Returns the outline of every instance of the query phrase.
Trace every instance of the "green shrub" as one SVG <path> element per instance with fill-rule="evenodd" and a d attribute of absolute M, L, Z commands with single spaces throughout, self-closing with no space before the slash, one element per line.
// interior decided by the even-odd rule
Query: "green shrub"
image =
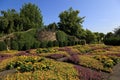
<path fill-rule="evenodd" d="M 68 46 L 68 42 L 66 41 L 64 41 L 63 44 L 63 46 Z"/>
<path fill-rule="evenodd" d="M 103 61 L 104 67 L 110 68 L 114 66 L 114 63 L 112 59 L 107 59 L 109 60 L 105 60 L 104 63 Z"/>
<path fill-rule="evenodd" d="M 85 40 L 82 40 L 78 41 L 78 44 L 81 45 L 85 45 L 86 43 L 86 41 Z"/>
<path fill-rule="evenodd" d="M 112 37 L 104 39 L 104 44 L 108 45 L 119 46 L 120 44 L 120 37 Z"/>
<path fill-rule="evenodd" d="M 27 50 L 31 48 L 31 46 L 30 42 L 25 42 L 23 47 L 22 50 Z"/>
<path fill-rule="evenodd" d="M 36 40 L 36 30 L 34 29 L 29 30 L 24 32 L 18 32 L 14 34 L 15 36 L 13 40 L 17 42 L 18 43 L 18 47 L 19 49 L 17 50 L 26 50 L 32 48 Z"/>
<path fill-rule="evenodd" d="M 11 44 L 11 49 L 14 50 L 18 50 L 19 48 L 17 41 L 12 41 Z"/>
<path fill-rule="evenodd" d="M 0 41 L 0 51 L 7 50 L 7 47 L 4 41 Z"/>
<path fill-rule="evenodd" d="M 41 49 L 36 49 L 36 53 L 39 54 L 42 52 Z"/>
<path fill-rule="evenodd" d="M 64 43 L 61 41 L 59 41 L 59 47 L 64 47 Z"/>
<path fill-rule="evenodd" d="M 56 37 L 59 42 L 62 42 L 67 41 L 67 34 L 64 32 L 59 30 L 59 31 L 56 32 Z"/>
<path fill-rule="evenodd" d="M 57 41 L 53 41 L 53 46 L 56 47 L 54 46 L 59 46 L 59 42 Z"/>
<path fill-rule="evenodd" d="M 39 41 L 35 41 L 32 47 L 33 48 L 39 48 L 40 46 L 40 42 Z"/>
<path fill-rule="evenodd" d="M 49 41 L 47 45 L 47 47 L 53 47 L 53 42 L 51 41 Z"/>
<path fill-rule="evenodd" d="M 42 43 L 41 41 L 40 48 L 46 48 L 48 43 L 47 41 L 43 41 Z"/>

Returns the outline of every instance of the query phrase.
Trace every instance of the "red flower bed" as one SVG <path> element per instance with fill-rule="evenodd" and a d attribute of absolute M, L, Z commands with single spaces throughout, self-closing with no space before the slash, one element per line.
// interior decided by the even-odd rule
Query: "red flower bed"
<path fill-rule="evenodd" d="M 1 61 L 8 58 L 13 57 L 11 55 L 5 54 L 0 54 L 0 61 Z"/>
<path fill-rule="evenodd" d="M 57 59 L 62 58 L 67 56 L 63 54 L 50 54 L 52 55 L 48 55 L 47 58 Z"/>
<path fill-rule="evenodd" d="M 94 71 L 88 68 L 85 68 L 78 65 L 73 66 L 75 67 L 75 68 L 78 72 L 80 80 L 102 80 L 103 79 L 102 74 L 101 72 Z"/>

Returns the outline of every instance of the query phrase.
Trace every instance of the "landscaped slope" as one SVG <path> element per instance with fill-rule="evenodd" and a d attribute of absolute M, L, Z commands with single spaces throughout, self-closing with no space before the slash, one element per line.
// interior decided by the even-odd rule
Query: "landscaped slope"
<path fill-rule="evenodd" d="M 31 79 L 32 80 L 36 79 L 41 80 L 39 79 L 45 80 L 49 80 L 53 79 L 58 80 L 67 80 L 65 79 L 72 80 L 98 80 L 107 79 L 106 75 L 103 74 L 107 73 L 108 74 L 114 71 L 113 68 L 116 64 L 120 63 L 120 59 L 119 52 L 120 48 L 119 46 L 113 47 L 115 46 L 107 46 L 100 44 L 95 44 L 93 45 L 81 45 L 62 47 L 45 48 L 31 49 L 31 50 L 16 52 L 18 51 L 8 51 L 10 52 L 4 51 L 0 52 L 0 62 L 1 60 L 0 67 L 0 76 L 2 79 L 6 79 L 8 80 L 10 79 L 15 80 L 19 78 L 21 80 Z"/>

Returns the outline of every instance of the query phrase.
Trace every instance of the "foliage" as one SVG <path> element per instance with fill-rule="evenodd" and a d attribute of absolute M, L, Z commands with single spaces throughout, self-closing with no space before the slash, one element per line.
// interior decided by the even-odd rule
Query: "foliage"
<path fill-rule="evenodd" d="M 51 52 L 50 48 L 45 48 L 43 49 L 40 48 L 36 49 L 36 51 L 37 54 L 43 53 L 46 53 Z"/>
<path fill-rule="evenodd" d="M 74 10 L 71 8 L 69 8 L 69 9 L 61 13 L 60 12 L 59 19 L 60 17 L 60 22 L 58 23 L 60 30 L 62 30 L 66 33 L 71 35 L 75 35 L 79 33 L 79 31 L 82 27 L 82 25 L 81 25 L 83 22 L 84 17 L 80 17 L 78 16 L 79 12 L 78 10 Z"/>
<path fill-rule="evenodd" d="M 115 36 L 120 37 L 120 25 L 119 27 L 114 29 L 114 32 Z"/>
<path fill-rule="evenodd" d="M 95 42 L 95 36 L 90 30 L 86 30 L 86 40 L 85 38 L 86 42 L 87 43 L 89 43 L 87 44 Z"/>
<path fill-rule="evenodd" d="M 0 51 L 7 50 L 7 47 L 4 41 L 0 41 Z"/>
<path fill-rule="evenodd" d="M 16 32 L 15 34 L 15 38 L 14 38 L 10 41 L 13 41 L 11 43 L 15 41 L 16 43 L 17 46 L 18 44 L 18 50 L 26 50 L 31 48 L 35 48 L 36 47 L 35 44 L 36 46 L 35 42 L 37 42 L 35 35 L 36 35 L 36 29 L 32 29 L 24 32 Z M 15 44 L 12 44 L 14 45 L 11 45 L 13 48 Z M 37 45 L 38 48 L 39 44 L 39 42 Z"/>
<path fill-rule="evenodd" d="M 47 47 L 53 47 L 53 41 L 49 41 L 47 45 Z"/>
<path fill-rule="evenodd" d="M 96 42 L 99 43 L 103 42 L 103 40 L 105 36 L 105 34 L 103 33 L 96 32 L 94 33 L 96 38 Z"/>
<path fill-rule="evenodd" d="M 48 25 L 47 28 L 48 30 L 55 31 L 59 28 L 58 27 L 56 23 L 52 23 Z"/>
<path fill-rule="evenodd" d="M 18 50 L 19 48 L 17 41 L 11 41 L 11 49 L 14 50 Z"/>
<path fill-rule="evenodd" d="M 24 4 L 20 10 L 20 16 L 22 17 L 23 21 L 23 27 L 24 25 L 23 29 L 26 30 L 33 28 L 39 28 L 43 26 L 42 17 L 40 9 L 38 8 L 39 7 L 34 4 L 28 3 L 29 4 Z"/>
<path fill-rule="evenodd" d="M 21 31 L 25 31 L 32 28 L 39 28 L 43 26 L 42 17 L 40 10 L 35 4 L 27 3 L 29 4 L 24 4 L 20 10 L 20 13 L 19 13 L 14 9 L 9 9 L 6 11 L 2 10 L 4 11 L 1 11 L 0 22 L 0 34 L 8 34 L 14 32 Z"/>
<path fill-rule="evenodd" d="M 87 67 L 92 68 L 98 70 L 103 70 L 104 69 L 104 65 L 103 67 L 102 63 L 95 59 L 88 56 L 79 56 L 80 61 L 79 64 L 84 66 Z"/>
<path fill-rule="evenodd" d="M 39 48 L 41 43 L 40 42 L 36 40 L 33 44 L 32 48 Z"/>
<path fill-rule="evenodd" d="M 103 77 L 101 72 L 91 70 L 91 69 L 79 66 L 80 65 L 75 65 L 75 67 L 77 70 L 78 71 L 80 80 L 101 80 L 105 78 Z"/>
<path fill-rule="evenodd" d="M 107 68 L 105 67 L 109 68 L 112 68 L 113 67 L 117 60 L 116 61 L 113 59 L 115 58 L 106 57 L 108 56 L 104 56 L 100 55 L 102 56 L 95 56 L 94 58 L 98 60 L 103 63 L 104 67 Z M 115 62 L 114 64 L 114 60 Z"/>
<path fill-rule="evenodd" d="M 0 28 L 0 33 L 4 33 L 7 34 L 11 33 L 15 31 L 19 31 L 24 30 L 22 28 L 23 26 L 22 25 L 21 18 L 18 13 L 17 13 L 15 9 L 9 9 L 6 11 L 1 11 L 2 17 L 0 19 L 0 23 L 1 25 L 0 26 L 1 30 Z"/>
<path fill-rule="evenodd" d="M 119 46 L 120 44 L 120 37 L 113 37 L 109 38 L 105 38 L 104 40 L 104 44 L 108 45 Z"/>
<path fill-rule="evenodd" d="M 48 43 L 47 41 L 43 41 L 42 43 L 41 41 L 40 48 L 46 48 Z"/>
<path fill-rule="evenodd" d="M 72 80 L 79 80 L 77 71 L 75 70 L 77 69 L 74 69 L 72 64 L 65 63 L 61 62 L 57 62 L 53 60 L 39 57 L 35 56 L 19 56 L 21 57 L 16 57 L 8 59 L 5 62 L 4 60 L 4 64 L 7 64 L 5 65 L 4 66 L 4 67 L 11 63 L 11 61 L 13 62 L 12 65 L 14 65 L 14 63 L 18 66 L 20 67 L 15 68 L 20 72 L 18 72 L 12 75 L 6 74 L 6 76 L 4 77 L 2 77 L 2 79 L 6 79 L 7 80 L 11 79 L 13 80 L 18 79 L 22 80 L 21 79 L 23 80 L 30 79 L 36 80 L 34 79 L 43 80 L 48 79 L 46 80 L 53 79 L 60 79 L 67 80 L 65 79 Z M 22 72 L 21 74 L 20 70 L 26 71 L 28 72 Z M 33 66 L 34 70 L 33 68 L 34 71 L 28 71 L 32 69 Z M 3 61 L 1 64 L 0 62 L 0 65 L 3 65 Z M 21 68 L 21 66 L 18 65 L 23 65 Z M 23 67 L 25 66 L 26 68 Z M 32 64 L 34 65 L 31 65 Z"/>
<path fill-rule="evenodd" d="M 67 34 L 62 31 L 58 30 L 56 33 L 56 37 L 58 41 L 62 42 L 67 41 Z"/>

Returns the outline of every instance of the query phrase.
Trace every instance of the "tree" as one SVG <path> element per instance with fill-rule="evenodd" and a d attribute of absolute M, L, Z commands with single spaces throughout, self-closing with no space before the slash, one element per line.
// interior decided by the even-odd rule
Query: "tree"
<path fill-rule="evenodd" d="M 114 34 L 112 32 L 108 32 L 105 36 L 105 38 L 109 38 L 114 37 Z"/>
<path fill-rule="evenodd" d="M 105 36 L 105 34 L 103 33 L 96 32 L 94 33 L 96 37 L 96 42 L 100 43 L 101 42 L 102 42 Z"/>
<path fill-rule="evenodd" d="M 2 15 L 0 18 L 0 34 L 2 32 L 6 34 L 13 33 L 11 32 L 22 30 L 21 26 L 22 28 L 21 24 L 22 26 L 22 23 L 19 13 L 16 12 L 15 9 L 9 9 L 6 11 L 1 11 L 1 15 Z"/>
<path fill-rule="evenodd" d="M 114 32 L 115 36 L 120 37 L 120 25 L 119 27 L 114 29 Z"/>
<path fill-rule="evenodd" d="M 90 43 L 95 42 L 95 34 L 94 34 L 89 30 L 87 28 L 86 33 L 86 43 Z"/>
<path fill-rule="evenodd" d="M 50 30 L 54 31 L 58 29 L 58 27 L 56 23 L 53 23 L 49 24 L 47 28 Z"/>
<path fill-rule="evenodd" d="M 23 29 L 26 30 L 30 29 L 31 28 L 38 28 L 43 26 L 42 17 L 40 9 L 38 8 L 39 7 L 34 4 L 28 3 L 29 4 L 24 4 L 20 10 L 20 16 L 22 17 L 23 21 L 24 24 L 22 25 L 24 26 Z"/>
<path fill-rule="evenodd" d="M 63 11 L 65 12 L 60 13 L 59 18 L 60 18 L 60 22 L 58 24 L 60 29 L 64 31 L 66 33 L 72 35 L 76 35 L 81 33 L 79 33 L 80 31 L 78 30 L 81 30 L 84 17 L 80 17 L 78 16 L 79 12 L 78 10 L 73 10 L 72 8 L 68 8 L 70 9 Z"/>

